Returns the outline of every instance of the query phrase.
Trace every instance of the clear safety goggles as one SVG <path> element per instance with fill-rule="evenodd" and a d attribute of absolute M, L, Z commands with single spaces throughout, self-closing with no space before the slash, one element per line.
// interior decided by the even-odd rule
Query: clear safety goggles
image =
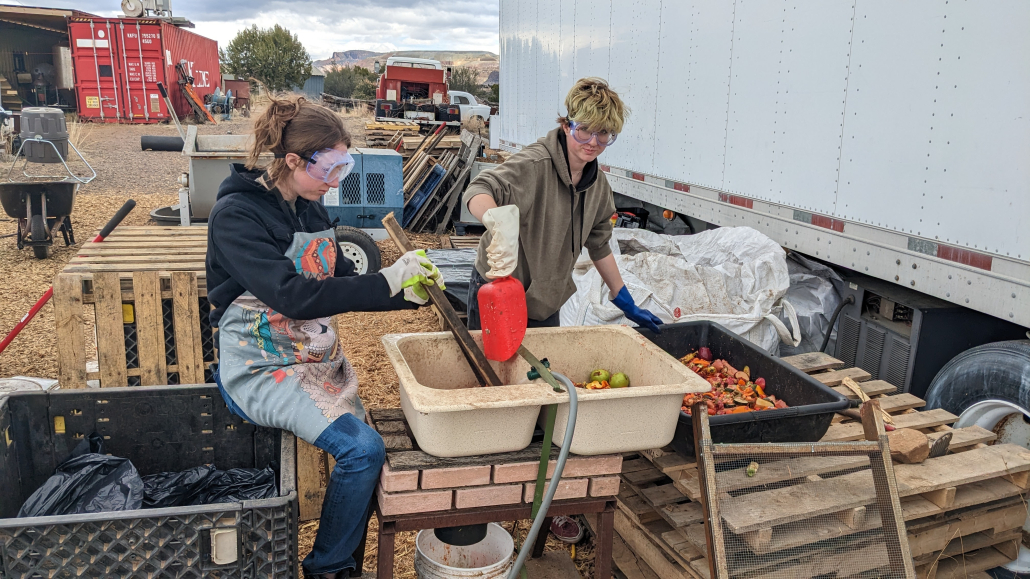
<path fill-rule="evenodd" d="M 576 121 L 570 120 L 570 132 L 574 140 L 581 144 L 588 144 L 591 140 L 595 139 L 598 146 L 611 146 L 616 140 L 618 134 L 605 131 L 599 132 L 593 132 Z"/>
<path fill-rule="evenodd" d="M 312 178 L 328 184 L 345 178 L 353 169 L 355 162 L 349 152 L 344 153 L 334 149 L 323 149 L 312 154 L 310 158 L 297 155 L 308 162 L 306 169 L 307 174 Z"/>

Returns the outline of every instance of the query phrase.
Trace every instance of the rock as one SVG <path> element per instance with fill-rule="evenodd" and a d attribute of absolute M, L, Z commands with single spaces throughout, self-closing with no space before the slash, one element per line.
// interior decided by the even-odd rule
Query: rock
<path fill-rule="evenodd" d="M 930 446 L 928 436 L 916 430 L 907 428 L 901 428 L 887 433 L 891 456 L 894 461 L 906 464 L 914 464 L 923 462 L 929 456 Z"/>

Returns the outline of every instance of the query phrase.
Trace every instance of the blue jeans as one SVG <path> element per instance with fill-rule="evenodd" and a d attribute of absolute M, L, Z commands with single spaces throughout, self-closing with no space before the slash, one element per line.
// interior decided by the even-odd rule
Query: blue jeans
<path fill-rule="evenodd" d="M 385 460 L 385 446 L 380 435 L 367 425 L 350 414 L 344 414 L 331 423 L 314 442 L 314 446 L 326 451 L 337 461 L 331 474 L 322 507 L 319 529 L 312 550 L 302 563 L 305 573 L 310 574 L 332 573 L 357 568 L 357 563 L 353 556 L 367 525 L 372 496 Z M 213 376 L 230 411 L 251 422 L 225 392 L 221 385 L 217 370 Z"/>

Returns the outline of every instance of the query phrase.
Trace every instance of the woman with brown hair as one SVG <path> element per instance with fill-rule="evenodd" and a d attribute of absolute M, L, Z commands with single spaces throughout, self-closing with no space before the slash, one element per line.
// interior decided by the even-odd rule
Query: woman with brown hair
<path fill-rule="evenodd" d="M 254 141 L 247 164 L 234 164 L 220 187 L 210 218 L 206 269 L 211 325 L 217 328 L 219 364 L 214 377 L 230 411 L 255 424 L 284 429 L 334 456 L 336 463 L 324 498 L 318 536 L 302 567 L 309 576 L 335 577 L 357 566 L 352 555 L 363 533 L 370 502 L 385 456 L 382 438 L 365 423 L 356 374 L 345 356 L 330 316 L 350 311 L 381 311 L 414 308 L 429 301 L 424 285 L 443 284 L 439 272 L 422 252 L 410 252 L 376 274 L 356 275 L 353 262 L 338 253 L 333 226 L 319 199 L 351 171 L 354 162 L 348 151 L 352 141 L 338 115 L 301 97 L 294 100 L 274 100 L 254 125 Z M 257 167 L 258 156 L 265 151 L 273 152 L 275 158 L 267 167 Z"/>

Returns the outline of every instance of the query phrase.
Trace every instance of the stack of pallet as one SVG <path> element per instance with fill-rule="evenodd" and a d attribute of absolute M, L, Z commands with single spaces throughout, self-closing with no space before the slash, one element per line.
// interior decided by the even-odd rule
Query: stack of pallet
<path fill-rule="evenodd" d="M 417 123 L 410 121 L 396 120 L 398 121 L 374 121 L 365 123 L 365 139 L 366 147 L 373 148 L 388 148 L 396 151 L 399 141 L 404 137 L 418 137 L 420 127 Z"/>
<path fill-rule="evenodd" d="M 897 388 L 857 368 L 838 370 L 840 362 L 820 353 L 784 359 L 850 398 L 856 395 L 841 384 L 845 377 L 855 380 L 866 394 L 879 400 L 882 408 L 891 414 L 896 427 L 922 430 L 933 440 L 951 432 L 950 454 L 915 464 L 895 464 L 894 469 L 914 567 L 919 578 L 946 579 L 971 576 L 1016 559 L 1027 510 L 1025 499 L 1030 480 L 1030 454 L 1022 447 L 1005 444 L 990 445 L 997 435 L 980 427 L 950 428 L 957 417 L 941 409 L 919 412 L 925 402 L 912 394 L 893 394 Z M 656 450 L 625 457 L 616 521 L 615 563 L 630 577 L 696 578 L 710 577 L 696 463 L 669 450 Z M 738 549 L 745 549 L 754 569 L 747 576 L 759 576 L 762 568 L 793 562 L 809 566 L 827 555 L 827 546 L 831 540 L 879 527 L 872 488 L 848 488 L 845 476 L 832 486 L 818 476 L 834 469 L 814 461 L 809 470 L 790 472 L 799 483 L 789 487 L 790 501 L 777 500 L 772 494 L 788 492 L 774 489 L 746 495 L 749 507 L 748 525 L 732 536 Z M 862 440 L 862 424 L 837 415 L 822 441 Z"/>
<path fill-rule="evenodd" d="M 16 89 L 6 77 L 0 75 L 0 106 L 9 111 L 18 111 L 22 110 L 22 101 Z"/>

